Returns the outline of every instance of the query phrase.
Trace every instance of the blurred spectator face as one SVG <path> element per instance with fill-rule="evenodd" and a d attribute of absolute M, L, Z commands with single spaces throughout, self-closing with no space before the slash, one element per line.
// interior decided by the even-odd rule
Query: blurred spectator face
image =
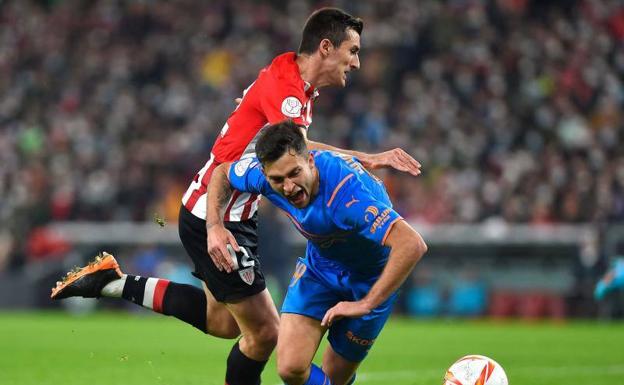
<path fill-rule="evenodd" d="M 329 40 L 323 40 L 321 43 L 321 51 L 327 51 L 326 59 L 324 62 L 326 76 L 325 80 L 329 86 L 338 86 L 343 87 L 346 85 L 347 75 L 350 71 L 359 69 L 360 65 L 359 59 L 360 41 L 360 35 L 352 29 L 347 29 L 347 38 L 343 41 L 339 47 L 335 48 Z"/>

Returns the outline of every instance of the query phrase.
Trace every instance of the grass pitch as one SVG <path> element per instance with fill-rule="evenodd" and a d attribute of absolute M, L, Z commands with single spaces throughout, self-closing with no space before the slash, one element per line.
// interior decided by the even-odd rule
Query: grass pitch
<path fill-rule="evenodd" d="M 98 385 L 123 384 L 142 385 L 223 385 L 224 360 L 233 342 L 209 337 L 172 318 L 121 313 L 99 313 L 87 316 L 71 316 L 61 313 L 0 313 L 0 385 Z M 535 323 L 443 320 L 421 321 L 394 318 L 390 321 L 359 371 L 357 385 L 440 385 L 446 368 L 456 359 L 465 354 L 484 354 L 496 359 L 506 369 L 511 385 L 569 385 L 623 384 L 624 374 L 624 323 Z M 275 362 L 272 358 L 264 373 L 263 384 L 270 385 L 280 384 L 275 371 Z"/>

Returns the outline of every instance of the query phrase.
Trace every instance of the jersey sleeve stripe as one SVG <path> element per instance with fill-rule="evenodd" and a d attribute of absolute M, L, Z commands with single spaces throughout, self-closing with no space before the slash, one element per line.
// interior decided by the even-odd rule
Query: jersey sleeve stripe
<path fill-rule="evenodd" d="M 385 245 L 385 243 L 386 239 L 394 225 L 398 221 L 403 219 L 402 217 L 398 217 L 389 224 L 385 234 L 384 235 L 381 242 L 381 245 Z"/>
<path fill-rule="evenodd" d="M 327 207 L 330 207 L 334 199 L 338 192 L 342 187 L 354 174 L 351 173 L 341 180 L 340 182 L 334 190 L 328 202 L 327 203 Z"/>

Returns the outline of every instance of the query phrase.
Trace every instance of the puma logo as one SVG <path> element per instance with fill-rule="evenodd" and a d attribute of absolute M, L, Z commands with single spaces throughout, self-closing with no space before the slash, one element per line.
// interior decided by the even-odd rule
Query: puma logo
<path fill-rule="evenodd" d="M 360 201 L 357 199 L 353 196 L 352 196 L 352 200 L 346 203 L 345 206 L 347 208 L 348 208 L 353 204 Z"/>

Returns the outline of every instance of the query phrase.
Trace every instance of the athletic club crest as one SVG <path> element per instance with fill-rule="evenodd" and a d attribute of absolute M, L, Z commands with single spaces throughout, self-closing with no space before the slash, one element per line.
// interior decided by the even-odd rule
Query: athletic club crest
<path fill-rule="evenodd" d="M 246 284 L 250 285 L 254 282 L 255 276 L 254 270 L 253 267 L 249 267 L 238 271 L 241 278 Z"/>

